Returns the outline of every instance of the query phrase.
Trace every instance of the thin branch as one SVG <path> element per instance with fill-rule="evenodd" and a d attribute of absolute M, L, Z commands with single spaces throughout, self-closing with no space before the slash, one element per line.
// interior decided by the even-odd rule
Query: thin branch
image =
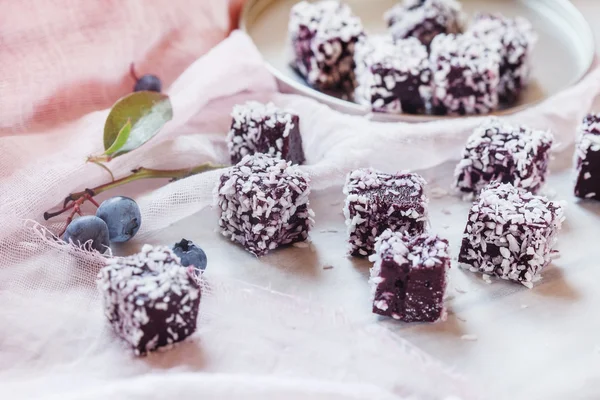
<path fill-rule="evenodd" d="M 141 167 L 131 171 L 132 173 L 129 175 L 98 186 L 94 188 L 89 188 L 82 191 L 69 194 L 64 201 L 62 209 L 54 212 L 45 212 L 43 217 L 47 220 L 59 215 L 72 208 L 81 206 L 84 201 L 88 200 L 94 203 L 97 207 L 99 205 L 92 197 L 109 190 L 141 179 L 169 179 L 173 181 L 212 170 L 225 168 L 225 165 L 214 164 L 210 163 L 204 163 L 194 167 L 174 170 L 164 170 L 152 169 Z"/>
<path fill-rule="evenodd" d="M 130 74 L 133 79 L 137 82 L 139 79 L 135 71 L 135 67 L 133 61 L 130 65 Z"/>

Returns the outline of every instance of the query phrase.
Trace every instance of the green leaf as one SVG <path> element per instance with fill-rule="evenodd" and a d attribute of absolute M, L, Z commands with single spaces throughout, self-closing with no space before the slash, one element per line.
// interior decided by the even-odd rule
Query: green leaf
<path fill-rule="evenodd" d="M 168 96 L 161 93 L 150 91 L 140 91 L 129 94 L 117 101 L 111 110 L 106 120 L 104 130 L 104 148 L 108 152 L 114 144 L 117 149 L 112 155 L 113 158 L 136 149 L 145 143 L 157 134 L 164 125 L 173 118 L 173 111 L 171 103 Z M 123 131 L 128 122 L 131 126 L 130 131 L 123 145 L 119 146 L 120 134 L 126 134 Z"/>
<path fill-rule="evenodd" d="M 104 154 L 110 156 L 117 152 L 117 151 L 121 150 L 127 141 L 130 135 L 132 126 L 131 125 L 131 121 L 132 120 L 128 119 L 125 125 L 121 129 L 118 134 L 115 140 L 110 147 L 106 150 Z"/>

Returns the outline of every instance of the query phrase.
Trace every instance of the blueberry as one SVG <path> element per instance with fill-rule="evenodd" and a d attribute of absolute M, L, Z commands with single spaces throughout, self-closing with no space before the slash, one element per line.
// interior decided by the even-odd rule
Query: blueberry
<path fill-rule="evenodd" d="M 68 225 L 66 230 L 62 237 L 65 242 L 72 242 L 75 244 L 80 246 L 91 240 L 91 247 L 103 254 L 110 244 L 109 239 L 109 230 L 106 223 L 101 219 L 95 216 L 83 216 L 74 220 Z"/>
<path fill-rule="evenodd" d="M 101 204 L 96 213 L 96 216 L 102 219 L 108 227 L 109 234 L 111 242 L 125 242 L 132 238 L 137 232 L 141 224 L 141 215 L 139 207 L 133 199 L 122 196 L 117 196 L 106 200 Z"/>
<path fill-rule="evenodd" d="M 177 243 L 173 246 L 173 251 L 181 260 L 181 264 L 186 267 L 192 265 L 203 272 L 206 269 L 207 265 L 207 257 L 205 253 L 201 248 L 197 246 L 191 241 L 184 239 Z"/>
<path fill-rule="evenodd" d="M 162 87 L 162 83 L 158 77 L 154 75 L 146 74 L 139 78 L 136 83 L 133 90 L 134 92 L 141 91 L 150 91 L 161 92 Z"/>

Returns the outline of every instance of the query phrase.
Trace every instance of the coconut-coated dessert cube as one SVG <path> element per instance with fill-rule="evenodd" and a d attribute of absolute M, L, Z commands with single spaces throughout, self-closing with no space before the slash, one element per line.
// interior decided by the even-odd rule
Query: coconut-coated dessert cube
<path fill-rule="evenodd" d="M 458 262 L 464 267 L 474 271 L 521 283 L 527 287 L 532 289 L 534 280 L 541 270 L 551 262 L 555 252 L 554 248 L 564 217 L 564 207 L 559 203 L 508 184 L 494 182 L 483 189 L 471 208 L 463 237 Z"/>
<path fill-rule="evenodd" d="M 131 346 L 138 356 L 157 349 L 168 347 L 185 339 L 195 332 L 201 294 L 201 290 L 198 279 L 193 270 L 182 266 L 178 257 L 167 247 L 154 247 L 150 245 L 144 245 L 141 252 L 124 258 L 115 257 L 107 260 L 107 265 L 99 272 L 98 286 L 102 294 L 105 314 L 116 333 Z"/>
<path fill-rule="evenodd" d="M 349 6 L 334 0 L 315 2 L 301 1 L 291 8 L 288 30 L 294 54 L 292 65 L 306 80 L 308 84 L 320 90 L 334 91 L 351 94 L 355 86 L 354 75 L 354 52 L 355 44 L 364 34 L 362 24 L 359 18 L 353 14 Z"/>
<path fill-rule="evenodd" d="M 461 4 L 455 0 L 405 0 L 393 7 L 385 13 L 384 17 L 389 27 L 389 30 L 394 39 L 404 39 L 410 37 L 414 37 L 426 46 L 429 46 L 434 37 L 440 34 L 454 34 L 462 32 L 465 18 Z"/>
<path fill-rule="evenodd" d="M 358 256 L 368 256 L 373 253 L 376 238 L 388 228 L 400 232 L 406 231 L 412 234 L 421 234 L 425 229 L 428 217 L 427 211 L 428 199 L 424 192 L 426 182 L 420 175 L 412 173 L 403 173 L 391 174 L 380 172 L 371 168 L 355 170 L 348 174 L 344 190 L 346 197 L 344 209 L 351 255 Z"/>
<path fill-rule="evenodd" d="M 447 272 L 450 267 L 450 258 L 448 241 L 437 236 L 427 233 L 411 237 L 407 232 L 401 233 L 387 229 L 378 237 L 375 247 L 375 254 L 370 257 L 374 264 L 370 271 L 370 282 L 373 298 L 373 312 L 382 315 L 407 322 L 433 322 L 445 318 L 444 296 L 447 283 Z"/>
<path fill-rule="evenodd" d="M 477 127 L 469 138 L 462 154 L 462 159 L 457 166 L 455 172 L 457 188 L 463 192 L 476 194 L 486 185 L 493 181 L 512 184 L 517 187 L 537 193 L 544 183 L 547 175 L 551 148 L 553 144 L 553 135 L 548 131 L 531 129 L 525 126 L 513 126 L 497 118 L 490 118 Z"/>
<path fill-rule="evenodd" d="M 223 235 L 233 241 L 238 243 L 255 256 L 262 256 L 280 246 L 306 240 L 313 221 L 313 213 L 309 206 L 310 189 L 308 176 L 298 167 L 285 160 L 275 158 L 265 154 L 246 155 L 240 162 L 223 173 L 216 188 L 216 198 L 219 215 L 219 226 Z"/>
<path fill-rule="evenodd" d="M 235 106 L 232 113 L 232 124 L 227 139 L 228 148 L 232 164 L 238 163 L 244 156 L 259 153 L 267 154 L 276 158 L 280 158 L 290 161 L 295 164 L 301 164 L 305 161 L 299 124 L 299 117 L 293 113 L 278 108 L 272 103 L 263 104 L 255 101 L 250 101 L 244 104 Z"/>
<path fill-rule="evenodd" d="M 494 111 L 499 106 L 499 77 L 500 57 L 496 48 L 487 41 L 472 35 L 462 34 L 463 35 L 443 34 L 435 37 L 431 44 L 430 51 L 430 65 L 432 72 L 432 95 L 431 104 L 433 113 L 439 115 L 458 115 L 485 114 Z"/>
<path fill-rule="evenodd" d="M 530 78 L 532 55 L 537 40 L 537 36 L 530 22 L 522 17 L 510 18 L 497 13 L 479 13 L 475 17 L 473 22 L 469 28 L 468 32 L 489 42 L 492 46 L 496 46 L 501 58 L 499 70 L 500 75 L 499 90 L 500 100 L 507 103 L 513 103 L 518 99 L 524 88 L 528 85 Z"/>
<path fill-rule="evenodd" d="M 578 137 L 576 143 L 576 171 L 577 175 L 575 187 L 575 195 L 580 198 L 600 200 L 600 113 L 596 114 L 590 114 L 585 117 L 578 130 Z"/>
<path fill-rule="evenodd" d="M 402 113 L 425 113 L 427 102 L 430 96 L 430 72 L 427 48 L 414 38 L 393 41 L 391 38 L 384 36 L 366 38 L 358 42 L 355 55 L 357 87 L 355 93 L 355 101 L 370 106 L 372 110 L 379 112 Z"/>

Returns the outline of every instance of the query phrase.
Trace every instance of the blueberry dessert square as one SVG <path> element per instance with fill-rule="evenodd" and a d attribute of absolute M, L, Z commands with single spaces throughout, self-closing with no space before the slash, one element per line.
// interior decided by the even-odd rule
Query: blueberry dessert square
<path fill-rule="evenodd" d="M 180 342 L 195 332 L 201 294 L 201 289 L 192 272 L 181 265 L 178 257 L 168 247 L 153 247 L 145 244 L 140 253 L 124 258 L 111 258 L 100 272 L 98 278 L 98 286 L 102 293 L 104 304 L 104 311 L 115 332 L 132 347 L 136 355 L 143 355 L 148 352 Z"/>
<path fill-rule="evenodd" d="M 345 186 L 343 191 L 346 196 L 344 211 L 349 238 L 350 254 L 356 256 L 368 256 L 373 253 L 376 238 L 388 228 L 398 232 L 406 231 L 413 235 L 422 233 L 425 229 L 427 221 L 427 211 L 428 199 L 423 191 L 426 183 L 422 177 L 417 174 L 409 173 L 387 174 L 370 168 L 355 170 L 348 174 Z"/>
<path fill-rule="evenodd" d="M 494 182 L 483 189 L 479 197 L 471 208 L 463 237 L 458 261 L 463 266 L 474 272 L 480 272 L 521 283 L 529 288 L 533 287 L 534 278 L 553 258 L 554 248 L 564 217 L 564 211 L 562 205 L 509 184 Z"/>
<path fill-rule="evenodd" d="M 388 229 L 378 237 L 375 247 L 375 254 L 370 257 L 374 264 L 370 271 L 370 281 L 373 297 L 373 312 L 382 315 L 407 322 L 434 322 L 441 319 L 445 319 L 446 313 L 443 300 L 447 282 L 447 271 L 450 267 L 449 245 L 447 241 L 437 236 L 426 233 L 416 236 L 411 236 L 407 233 L 394 232 Z"/>
<path fill-rule="evenodd" d="M 600 113 L 598 114 L 590 114 L 585 117 L 579 128 L 578 136 L 576 144 L 576 169 L 577 175 L 575 187 L 575 196 L 582 198 L 600 200 Z"/>
<path fill-rule="evenodd" d="M 493 46 L 497 46 L 501 59 L 499 70 L 500 77 L 499 90 L 499 96 L 501 101 L 509 103 L 515 102 L 529 82 L 531 67 L 531 54 L 537 41 L 537 36 L 530 22 L 523 17 L 508 18 L 496 13 L 479 13 L 475 18 L 468 32 L 489 42 Z"/>
<path fill-rule="evenodd" d="M 500 57 L 495 47 L 490 45 L 489 42 L 471 35 L 446 35 L 442 34 L 435 37 L 431 44 L 430 51 L 430 64 L 432 72 L 432 113 L 439 115 L 457 115 L 484 114 L 495 110 L 499 103 L 499 73 Z"/>
<path fill-rule="evenodd" d="M 305 160 L 299 126 L 299 117 L 292 113 L 279 109 L 272 103 L 264 104 L 254 101 L 250 101 L 243 105 L 235 105 L 232 114 L 233 119 L 227 140 L 231 161 L 234 164 L 238 163 L 244 156 L 259 153 L 267 154 L 276 158 L 282 158 L 296 164 L 302 164 Z"/>
<path fill-rule="evenodd" d="M 465 18 L 461 5 L 457 0 L 404 0 L 403 2 L 396 5 L 385 13 L 384 17 L 387 23 L 390 32 L 394 39 L 404 39 L 410 37 L 414 37 L 426 46 L 429 46 L 435 36 L 442 34 L 456 34 L 462 32 Z"/>
<path fill-rule="evenodd" d="M 514 126 L 507 124 L 496 118 L 490 118 L 476 128 L 468 140 L 460 161 L 455 171 L 456 185 L 460 191 L 477 194 L 484 186 L 493 181 L 512 184 L 517 187 L 536 193 L 545 182 L 553 139 L 553 135 L 549 131 L 535 130 L 522 126 Z"/>
<path fill-rule="evenodd" d="M 334 91 L 351 94 L 354 87 L 354 50 L 355 44 L 364 33 L 360 19 L 353 14 L 349 6 L 337 1 L 328 0 L 312 3 L 303 1 L 294 5 L 291 11 L 289 23 L 289 33 L 294 53 L 293 66 L 306 80 L 310 85 L 320 90 Z"/>
<path fill-rule="evenodd" d="M 246 155 L 238 164 L 229 169 L 221 176 L 216 192 L 218 210 L 220 214 L 219 225 L 224 236 L 241 245 L 248 251 L 257 256 L 262 256 L 279 246 L 307 240 L 313 221 L 313 213 L 309 206 L 309 177 L 297 167 L 285 160 L 277 159 L 265 154 Z"/>
<path fill-rule="evenodd" d="M 374 111 L 398 113 L 402 112 L 411 113 L 425 113 L 430 90 L 430 70 L 427 49 L 414 37 L 393 42 L 389 37 L 374 37 L 367 39 L 363 39 L 357 43 L 355 55 L 357 87 L 355 91 L 355 99 L 358 103 L 369 105 Z"/>

